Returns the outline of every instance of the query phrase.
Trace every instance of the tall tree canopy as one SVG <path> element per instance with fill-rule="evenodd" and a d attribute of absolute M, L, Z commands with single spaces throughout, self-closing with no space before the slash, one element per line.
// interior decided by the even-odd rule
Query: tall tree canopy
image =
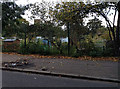
<path fill-rule="evenodd" d="M 119 21 L 120 16 L 119 13 L 119 8 L 120 4 L 119 6 L 120 0 L 117 4 L 117 2 L 106 2 L 98 3 L 100 2 L 91 3 L 75 2 L 76 3 L 72 2 L 63 2 L 62 4 L 58 4 L 56 5 L 56 9 L 54 9 L 52 16 L 55 16 L 53 17 L 57 18 L 58 22 L 63 23 L 63 22 L 65 23 L 67 22 L 74 23 L 74 21 L 81 20 L 86 16 L 90 14 L 93 15 L 102 16 L 105 20 L 107 24 L 107 29 L 108 27 L 110 39 L 114 42 L 114 48 L 116 49 L 117 53 L 118 53 L 117 49 L 118 51 L 120 47 L 119 43 L 120 45 L 119 29 L 120 27 L 118 26 L 120 22 Z M 110 13 L 112 14 L 110 11 L 112 10 L 116 12 L 113 14 L 114 16 L 112 23 L 110 19 L 108 16 Z M 118 21 L 117 28 L 115 28 L 115 22 L 116 14 L 118 11 Z M 79 23 L 80 25 L 80 22 Z"/>
<path fill-rule="evenodd" d="M 87 14 L 81 15 L 82 13 L 74 12 L 74 11 L 78 9 L 76 8 L 80 8 L 84 7 L 85 4 L 82 2 L 77 3 L 79 2 L 63 2 L 59 4 L 56 4 L 56 5 L 54 9 L 51 9 L 50 13 L 51 15 L 54 19 L 59 25 L 65 25 L 67 27 L 68 35 L 68 54 L 69 52 L 70 44 L 72 45 L 74 44 L 78 50 L 79 42 L 80 41 L 82 36 L 87 33 L 87 28 L 85 26 L 84 22 L 84 18 L 87 17 Z"/>
<path fill-rule="evenodd" d="M 19 30 L 17 28 L 19 23 L 18 19 L 22 18 L 21 14 L 22 15 L 24 15 L 24 11 L 26 8 L 25 7 L 21 7 L 16 4 L 17 3 L 11 2 L 3 2 L 2 5 L 2 27 L 3 31 L 2 29 L 2 35 L 5 36 L 10 36 L 15 35 L 17 30 Z"/>
<path fill-rule="evenodd" d="M 95 17 L 93 18 L 95 19 L 90 19 L 88 23 L 87 22 L 87 26 L 89 30 L 89 31 L 92 35 L 93 37 L 95 35 L 98 29 L 104 27 L 102 25 L 102 21 L 98 19 Z"/>

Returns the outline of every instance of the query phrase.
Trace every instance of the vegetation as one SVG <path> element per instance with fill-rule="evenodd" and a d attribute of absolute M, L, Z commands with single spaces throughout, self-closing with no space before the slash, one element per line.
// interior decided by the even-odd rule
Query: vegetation
<path fill-rule="evenodd" d="M 120 56 L 120 39 L 119 35 L 120 31 L 119 29 L 120 17 L 120 12 L 119 7 L 120 2 L 113 3 L 111 2 L 95 3 L 73 2 L 63 2 L 53 5 L 52 3 L 43 1 L 40 3 L 36 3 L 24 6 L 23 7 L 19 6 L 12 2 L 4 2 L 2 3 L 3 7 L 3 36 L 6 37 L 11 37 L 15 36 L 20 39 L 22 39 L 20 46 L 20 49 L 16 51 L 16 52 L 24 54 L 31 54 L 52 55 L 62 55 L 67 56 L 65 55 L 77 57 L 86 55 L 95 57 L 96 56 Z M 22 16 L 25 12 L 27 10 L 31 12 L 31 16 L 28 17 L 31 19 L 39 18 L 38 22 L 35 22 L 33 25 L 29 25 L 29 22 L 22 18 Z M 43 40 L 35 41 L 37 36 L 40 36 L 48 41 L 47 44 L 43 44 L 42 41 Z M 112 14 L 111 9 L 115 11 L 113 22 L 109 21 L 108 15 Z M 106 26 L 102 25 L 102 21 L 98 18 L 98 16 L 102 16 L 106 21 Z M 118 20 L 117 27 L 115 24 L 115 19 L 117 14 L 116 14 L 118 11 Z M 95 18 L 91 19 L 86 23 L 85 20 L 87 17 L 91 16 Z M 61 38 L 65 38 L 68 37 L 68 42 L 63 42 L 62 43 Z"/>

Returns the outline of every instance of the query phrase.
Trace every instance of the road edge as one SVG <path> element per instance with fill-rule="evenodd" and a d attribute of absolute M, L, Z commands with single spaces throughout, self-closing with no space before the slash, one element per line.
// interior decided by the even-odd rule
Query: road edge
<path fill-rule="evenodd" d="M 73 78 L 80 79 L 94 80 L 99 81 L 104 81 L 109 82 L 120 83 L 120 80 L 116 79 L 108 78 L 94 77 L 92 76 L 78 75 L 72 74 L 60 73 L 47 71 L 43 71 L 33 70 L 25 69 L 13 68 L 9 68 L 4 67 L 0 68 L 0 69 L 10 71 L 22 72 L 29 73 L 37 74 L 48 75 L 54 76 L 65 77 Z"/>

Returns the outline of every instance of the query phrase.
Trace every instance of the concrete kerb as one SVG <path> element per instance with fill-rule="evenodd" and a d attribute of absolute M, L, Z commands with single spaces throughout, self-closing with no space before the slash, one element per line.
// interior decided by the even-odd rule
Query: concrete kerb
<path fill-rule="evenodd" d="M 82 79 L 92 80 L 101 81 L 112 82 L 116 83 L 120 83 L 120 80 L 116 79 L 107 78 L 103 78 L 90 76 L 78 75 L 72 74 L 60 73 L 47 71 L 43 71 L 33 70 L 24 69 L 14 68 L 9 68 L 4 67 L 0 68 L 0 69 L 10 71 L 23 72 L 37 74 L 47 75 L 54 76 L 67 77 L 71 78 Z"/>

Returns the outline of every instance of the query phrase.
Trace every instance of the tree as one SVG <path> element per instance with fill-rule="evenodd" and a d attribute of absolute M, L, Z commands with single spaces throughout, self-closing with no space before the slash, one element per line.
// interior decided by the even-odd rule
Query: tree
<path fill-rule="evenodd" d="M 16 3 L 12 2 L 3 2 L 2 5 L 2 27 L 3 31 L 2 29 L 2 35 L 5 36 L 11 36 L 16 34 L 17 28 L 19 24 L 18 19 L 22 18 L 21 14 L 22 16 L 24 13 L 25 7 L 19 7 Z"/>
<path fill-rule="evenodd" d="M 39 22 L 34 24 L 34 26 L 37 30 L 37 36 L 41 36 L 48 40 L 49 41 L 59 50 L 60 50 L 60 53 L 62 53 L 61 48 L 59 44 L 60 42 L 60 38 L 65 36 L 65 31 L 62 30 L 60 26 L 58 26 L 50 15 L 49 13 L 49 9 L 51 9 L 50 5 L 52 5 L 48 2 L 43 1 L 40 3 L 35 3 L 29 7 L 29 11 L 31 11 L 32 16 L 31 14 L 30 18 L 33 19 L 37 17 L 39 20 Z"/>
<path fill-rule="evenodd" d="M 117 47 L 116 48 L 117 52 L 116 52 L 119 57 L 120 55 L 120 1 L 117 3 L 118 15 L 117 27 L 116 32 L 116 43 Z"/>
<path fill-rule="evenodd" d="M 53 45 L 60 51 L 60 54 L 62 54 L 62 51 L 60 39 L 62 37 L 66 37 L 66 32 L 61 29 L 61 27 L 57 26 L 56 26 L 52 23 L 48 21 L 49 22 L 43 23 L 42 22 L 39 26 L 41 27 L 38 29 L 42 29 L 40 30 L 42 31 L 38 32 L 38 35 L 44 37 L 46 39 L 48 39 L 48 46 L 49 44 L 49 40 L 52 44 Z"/>
<path fill-rule="evenodd" d="M 37 2 L 33 4 L 30 5 L 28 10 L 31 12 L 31 16 L 28 17 L 31 19 L 33 19 L 38 18 L 42 23 L 46 23 L 45 22 L 50 20 L 48 12 L 49 10 L 49 6 L 51 5 L 50 2 L 47 2 L 43 0 L 42 1 L 41 3 Z"/>
<path fill-rule="evenodd" d="M 94 19 L 89 20 L 89 22 L 87 24 L 88 30 L 89 28 L 89 33 L 93 34 L 92 35 L 92 37 L 95 35 L 98 29 L 104 27 L 102 25 L 102 21 L 98 19 L 95 17 L 94 18 Z"/>
<path fill-rule="evenodd" d="M 85 4 L 82 2 L 76 3 L 78 2 L 63 2 L 60 4 L 56 4 L 55 8 L 54 9 L 50 11 L 51 16 L 53 16 L 53 17 L 58 24 L 61 25 L 65 25 L 67 27 L 68 35 L 68 56 L 69 54 L 70 44 L 73 44 L 77 46 L 76 48 L 78 48 L 77 42 L 79 41 L 81 37 L 86 31 L 83 20 L 83 18 L 87 16 L 86 14 L 82 15 L 79 15 L 82 13 L 78 13 L 80 14 L 78 15 L 77 16 L 78 12 L 72 12 L 78 8 L 82 8 Z M 74 40 L 75 37 L 77 40 Z"/>
<path fill-rule="evenodd" d="M 24 45 L 26 48 L 27 43 L 26 45 L 26 40 L 29 36 L 29 32 L 30 33 L 32 29 L 29 30 L 29 22 L 24 19 L 19 19 L 19 26 L 17 32 L 17 36 L 23 39 L 24 39 Z"/>
<path fill-rule="evenodd" d="M 93 12 L 94 13 L 99 16 L 102 16 L 106 21 L 109 32 L 109 35 L 111 39 L 113 42 L 113 47 L 115 51 L 113 52 L 116 52 L 115 55 L 119 55 L 117 54 L 120 53 L 119 51 L 118 53 L 120 47 L 119 42 L 120 42 L 119 35 L 119 8 L 120 4 L 119 6 L 120 0 L 118 3 L 112 2 L 105 2 L 99 3 L 87 4 L 83 6 L 85 7 L 79 8 L 73 11 L 74 12 L 78 12 L 78 14 L 81 13 L 83 13 L 80 15 L 89 14 L 91 13 L 93 16 Z M 108 17 L 108 13 L 109 13 L 112 8 L 115 12 L 113 22 L 110 21 Z M 118 26 L 116 30 L 115 27 L 115 22 L 116 12 L 118 12 L 118 25 L 116 26 Z"/>

